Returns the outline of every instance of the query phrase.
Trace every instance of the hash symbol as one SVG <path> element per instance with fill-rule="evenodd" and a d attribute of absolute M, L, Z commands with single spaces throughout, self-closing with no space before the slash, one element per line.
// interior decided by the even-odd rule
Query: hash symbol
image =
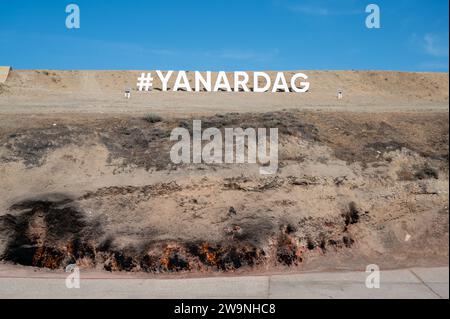
<path fill-rule="evenodd" d="M 144 91 L 149 91 L 150 87 L 152 87 L 152 83 L 153 79 L 151 76 L 151 73 L 146 73 L 148 74 L 142 73 L 140 77 L 138 77 L 138 79 L 137 86 L 139 91 L 146 90 Z"/>

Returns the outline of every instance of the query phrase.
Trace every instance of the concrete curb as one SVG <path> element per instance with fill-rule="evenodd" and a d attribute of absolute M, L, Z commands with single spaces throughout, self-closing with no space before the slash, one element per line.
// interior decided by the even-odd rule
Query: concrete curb
<path fill-rule="evenodd" d="M 178 279 L 108 278 L 110 279 L 84 278 L 82 273 L 80 289 L 66 289 L 64 278 L 35 278 L 20 278 L 12 276 L 8 276 L 3 272 L 0 278 L 0 298 L 30 298 L 34 299 L 45 298 L 70 299 L 97 298 L 180 298 L 187 299 L 208 298 L 267 299 L 265 298 L 308 299 L 336 298 L 341 299 L 432 299 L 449 299 L 449 284 L 448 267 L 436 267 L 381 271 L 380 275 L 380 288 L 367 288 L 365 283 L 367 272 L 311 273 L 288 275 L 253 276 L 237 277 L 221 277 Z"/>

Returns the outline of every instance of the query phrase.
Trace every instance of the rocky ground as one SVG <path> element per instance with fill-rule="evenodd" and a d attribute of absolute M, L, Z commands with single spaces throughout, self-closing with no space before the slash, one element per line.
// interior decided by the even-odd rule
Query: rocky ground
<path fill-rule="evenodd" d="M 0 117 L 0 253 L 3 262 L 55 269 L 61 269 L 72 262 L 84 267 L 106 271 L 207 273 L 232 271 L 241 272 L 359 269 L 373 263 L 387 268 L 448 265 L 448 139 L 449 133 L 448 111 L 346 112 L 290 110 L 286 111 L 206 114 L 201 116 L 184 115 L 155 117 L 120 115 L 49 114 L 45 116 L 5 114 Z M 275 175 L 260 175 L 257 164 L 173 165 L 169 157 L 171 130 L 176 127 L 191 128 L 193 118 L 202 119 L 202 127 L 277 127 L 279 131 L 279 169 Z"/>

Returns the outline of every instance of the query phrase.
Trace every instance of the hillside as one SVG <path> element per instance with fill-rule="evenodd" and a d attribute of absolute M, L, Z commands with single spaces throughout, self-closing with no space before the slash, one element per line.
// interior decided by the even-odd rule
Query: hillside
<path fill-rule="evenodd" d="M 64 112 L 81 112 L 140 113 L 149 111 L 181 114 L 185 112 L 213 113 L 217 111 L 243 112 L 248 111 L 262 111 L 298 108 L 330 108 L 336 110 L 375 111 L 386 111 L 420 109 L 431 109 L 448 110 L 449 84 L 448 73 L 411 73 L 376 71 L 303 71 L 308 75 L 311 86 L 308 94 L 288 93 L 180 92 L 163 92 L 157 91 L 161 86 L 155 75 L 154 90 L 150 92 L 136 92 L 136 83 L 141 71 L 63 71 L 41 70 L 13 70 L 6 83 L 0 89 L 0 112 L 41 112 L 44 105 L 47 111 Z M 132 88 L 132 100 L 126 101 L 123 97 L 124 88 Z M 344 90 L 344 100 L 336 101 L 337 90 Z M 193 75 L 190 71 L 189 78 L 193 84 Z M 273 81 L 275 72 L 269 72 Z M 284 72 L 287 76 L 296 72 Z M 77 100 L 84 103 L 74 105 Z"/>

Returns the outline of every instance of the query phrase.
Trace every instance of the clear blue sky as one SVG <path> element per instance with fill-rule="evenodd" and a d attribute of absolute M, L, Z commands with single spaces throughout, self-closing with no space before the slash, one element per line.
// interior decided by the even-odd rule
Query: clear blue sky
<path fill-rule="evenodd" d="M 130 69 L 219 70 L 354 69 L 418 71 L 448 71 L 449 0 L 336 0 L 332 1 L 318 0 L 254 0 L 185 0 L 181 1 L 117 0 L 0 0 L 0 65 L 10 65 L 18 69 Z M 371 3 L 377 3 L 381 10 L 381 29 L 366 29 L 365 24 L 365 6 Z M 68 30 L 65 26 L 65 6 L 70 3 L 78 4 L 81 11 L 81 28 Z"/>

